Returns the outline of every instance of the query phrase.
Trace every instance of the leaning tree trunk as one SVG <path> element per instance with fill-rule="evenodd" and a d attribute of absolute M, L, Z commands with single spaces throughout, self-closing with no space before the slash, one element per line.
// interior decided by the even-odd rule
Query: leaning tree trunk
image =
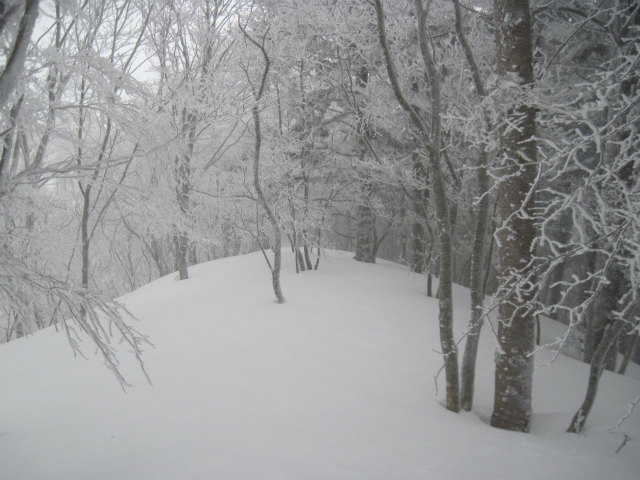
<path fill-rule="evenodd" d="M 273 265 L 268 262 L 272 275 L 272 285 L 277 303 L 284 303 L 285 299 L 281 289 L 280 279 L 281 265 L 281 233 L 279 224 L 267 200 L 261 187 L 260 178 L 260 170 L 261 140 L 262 140 L 259 105 L 263 95 L 270 66 L 270 59 L 264 47 L 264 37 L 262 44 L 253 39 L 239 22 L 240 28 L 246 38 L 254 45 L 260 49 L 265 63 L 261 78 L 259 89 L 255 92 L 254 104 L 252 108 L 252 115 L 255 129 L 253 173 L 253 185 L 260 205 L 265 211 L 268 220 L 273 231 L 273 254 L 274 256 Z"/>
<path fill-rule="evenodd" d="M 636 329 L 635 333 L 631 333 L 632 337 L 627 340 L 627 344 L 624 351 L 623 359 L 617 373 L 621 375 L 625 375 L 628 364 L 632 356 L 636 346 L 638 338 L 640 334 Z"/>
<path fill-rule="evenodd" d="M 600 343 L 592 358 L 587 390 L 584 401 L 573 417 L 567 432 L 572 433 L 581 433 L 586 422 L 588 416 L 595 401 L 601 375 L 604 368 L 604 362 L 610 348 L 616 340 L 619 334 L 626 324 L 621 320 L 617 320 L 614 324 L 610 324 L 606 327 Z"/>
<path fill-rule="evenodd" d="M 501 134 L 501 152 L 498 195 L 499 218 L 504 222 L 498 233 L 498 249 L 500 261 L 500 280 L 503 296 L 499 309 L 498 338 L 499 345 L 496 355 L 494 409 L 490 424 L 495 427 L 525 432 L 529 432 L 532 409 L 532 387 L 536 321 L 528 305 L 533 297 L 533 286 L 530 279 L 527 285 L 521 279 L 527 275 L 526 269 L 532 257 L 532 245 L 536 235 L 536 226 L 533 220 L 533 209 L 534 205 L 532 191 L 537 173 L 537 151 L 535 137 L 535 108 L 525 105 L 518 105 L 508 111 Z M 528 0 L 494 0 L 494 9 L 497 38 L 497 73 L 506 78 L 518 80 L 523 88 L 533 83 L 532 32 L 532 22 Z"/>
<path fill-rule="evenodd" d="M 567 431 L 571 433 L 580 433 L 584 427 L 587 418 L 595 400 L 601 375 L 605 367 L 609 354 L 619 335 L 627 324 L 623 319 L 611 319 L 611 312 L 614 311 L 623 292 L 624 284 L 624 275 L 618 266 L 614 264 L 606 275 L 606 283 L 600 292 L 592 315 L 601 316 L 607 319 L 601 335 L 590 361 L 590 372 L 585 400 L 575 414 Z"/>

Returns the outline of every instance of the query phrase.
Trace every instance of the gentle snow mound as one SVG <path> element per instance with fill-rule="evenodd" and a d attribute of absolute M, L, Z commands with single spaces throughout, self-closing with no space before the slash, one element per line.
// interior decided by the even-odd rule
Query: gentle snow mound
<path fill-rule="evenodd" d="M 492 407 L 494 343 L 490 328 L 484 329 L 480 349 L 476 408 L 472 414 L 453 415 L 441 406 L 443 389 L 441 376 L 437 395 L 434 380 L 440 366 L 437 301 L 424 295 L 424 279 L 388 261 L 373 265 L 354 262 L 347 253 L 333 253 L 322 261 L 318 271 L 295 274 L 287 255 L 282 279 L 286 305 L 274 303 L 269 272 L 260 254 L 224 259 L 191 268 L 191 279 L 179 283 L 173 274 L 158 280 L 122 299 L 140 321 L 135 327 L 146 334 L 155 347 L 146 349 L 145 360 L 153 385 L 148 384 L 125 349 L 121 354 L 122 370 L 133 387 L 125 394 L 85 341 L 86 360 L 73 357 L 63 336 L 50 329 L 0 347 L 0 478 L 9 480 L 172 479 L 268 480 L 273 479 L 564 479 L 633 479 L 640 473 L 640 421 L 634 412 L 619 430 L 633 437 L 618 455 L 614 454 L 624 435 L 608 433 L 640 391 L 639 381 L 605 372 L 597 401 L 583 437 L 563 433 L 585 392 L 588 369 L 582 364 L 564 357 L 536 371 L 533 430 L 529 435 L 493 430 L 486 423 Z M 456 288 L 456 334 L 461 336 L 469 316 L 468 291 Z M 553 352 L 542 351 L 536 359 L 541 366 L 552 358 Z M 551 324 L 544 332 L 559 328 Z"/>

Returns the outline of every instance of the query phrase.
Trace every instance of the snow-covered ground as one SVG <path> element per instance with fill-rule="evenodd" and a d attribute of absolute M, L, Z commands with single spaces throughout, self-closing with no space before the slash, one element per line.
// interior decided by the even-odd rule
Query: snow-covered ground
<path fill-rule="evenodd" d="M 640 392 L 640 382 L 633 377 L 604 373 L 597 401 L 583 436 L 564 433 L 585 392 L 588 367 L 563 356 L 548 367 L 553 351 L 538 352 L 534 389 L 534 421 L 530 435 L 501 431 L 487 426 L 492 406 L 494 341 L 489 327 L 484 329 L 479 357 L 476 406 L 473 412 L 454 415 L 442 408 L 443 377 L 437 395 L 434 378 L 442 362 L 438 350 L 437 302 L 424 294 L 424 279 L 408 273 L 406 268 L 382 261 L 375 265 L 356 263 L 347 254 L 333 253 L 322 261 L 319 271 L 296 274 L 286 261 L 282 287 L 288 303 L 274 304 L 269 272 L 260 254 L 224 259 L 191 268 L 191 279 L 180 283 L 171 275 L 152 283 L 122 299 L 140 321 L 135 324 L 155 345 L 145 351 L 145 362 L 153 383 L 149 385 L 131 357 L 122 352 L 122 368 L 132 387 L 125 394 L 86 341 L 83 345 L 87 359 L 73 357 L 63 335 L 50 330 L 0 346 L 0 478 L 8 480 L 101 479 L 130 480 L 411 479 L 546 479 L 640 479 L 640 414 L 634 412 L 618 430 L 633 437 L 619 454 L 614 454 L 624 435 L 610 432 Z M 461 335 L 469 317 L 467 291 L 456 288 L 456 334 Z M 563 330 L 547 321 L 542 328 L 547 342 Z"/>

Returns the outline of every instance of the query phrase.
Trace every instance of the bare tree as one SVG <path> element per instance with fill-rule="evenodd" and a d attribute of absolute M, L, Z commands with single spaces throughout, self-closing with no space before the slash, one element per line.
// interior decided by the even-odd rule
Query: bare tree
<path fill-rule="evenodd" d="M 128 384 L 119 369 L 116 349 L 113 345 L 114 338 L 127 344 L 143 369 L 142 356 L 143 345 L 147 340 L 126 322 L 132 318 L 123 306 L 98 293 L 76 286 L 66 278 L 60 278 L 60 271 L 50 272 L 46 263 L 29 257 L 24 257 L 16 250 L 22 233 L 12 218 L 25 211 L 33 193 L 28 191 L 26 196 L 18 186 L 24 185 L 34 191 L 49 178 L 60 178 L 78 173 L 72 162 L 66 161 L 59 163 L 44 161 L 44 140 L 35 150 L 29 148 L 26 135 L 17 134 L 21 96 L 9 111 L 9 122 L 16 127 L 6 132 L 2 157 L 2 189 L 0 193 L 0 208 L 3 212 L 4 227 L 0 236 L 0 304 L 5 315 L 26 327 L 25 333 L 29 331 L 28 326 L 34 325 L 38 328 L 54 325 L 64 331 L 74 352 L 80 352 L 79 339 L 84 336 L 89 337 L 103 357 L 106 365 L 124 387 Z M 27 0 L 10 57 L 1 75 L 2 106 L 7 103 L 22 71 L 37 13 L 38 1 Z M 7 135 L 14 136 L 16 148 L 8 148 Z M 27 227 L 33 228 L 33 215 L 27 214 Z M 16 13 L 10 9 L 4 14 L 11 15 Z M 6 18 L 0 19 L 4 30 Z M 61 30 L 54 27 L 53 31 L 59 34 Z"/>

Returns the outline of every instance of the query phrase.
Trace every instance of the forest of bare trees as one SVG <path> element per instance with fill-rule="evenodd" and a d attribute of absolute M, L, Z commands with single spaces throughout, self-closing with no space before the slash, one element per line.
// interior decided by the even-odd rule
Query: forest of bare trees
<path fill-rule="evenodd" d="M 271 273 L 276 302 L 286 301 L 279 280 L 282 255 L 292 255 L 299 275 L 314 275 L 327 249 L 351 250 L 358 261 L 374 263 L 378 257 L 398 262 L 424 278 L 426 294 L 438 297 L 440 341 L 448 411 L 472 410 L 478 333 L 489 319 L 497 326 L 493 426 L 526 432 L 530 428 L 533 363 L 542 315 L 570 326 L 557 347 L 591 365 L 584 402 L 566 423 L 570 432 L 583 430 L 604 368 L 624 374 L 629 361 L 639 361 L 640 307 L 640 5 L 632 0 L 479 0 L 13 0 L 0 3 L 0 215 L 0 342 L 6 342 L 52 325 L 65 331 L 74 348 L 80 335 L 89 335 L 121 382 L 125 382 L 107 338 L 115 332 L 123 336 L 142 365 L 143 332 L 136 331 L 115 298 L 168 273 L 187 280 L 191 264 L 261 250 Z M 472 312 L 467 331 L 453 331 L 452 283 L 470 287 Z"/>

